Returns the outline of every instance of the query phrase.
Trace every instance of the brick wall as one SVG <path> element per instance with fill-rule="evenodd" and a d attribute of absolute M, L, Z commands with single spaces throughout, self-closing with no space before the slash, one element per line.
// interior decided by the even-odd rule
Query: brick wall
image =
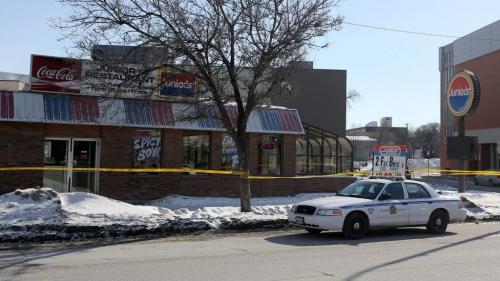
<path fill-rule="evenodd" d="M 43 165 L 43 152 L 44 126 L 40 124 L 0 122 L 0 167 L 38 166 L 39 167 Z M 27 172 L 21 171 L 11 172 L 0 172 L 0 194 L 6 193 L 19 188 L 27 188 L 42 185 L 43 177 L 42 172 L 36 171 L 31 171 Z"/>
<path fill-rule="evenodd" d="M 101 139 L 100 167 L 108 168 L 131 168 L 133 159 L 132 140 L 132 128 L 103 126 L 50 125 L 23 123 L 0 122 L 0 166 L 43 166 L 43 142 L 46 137 L 64 137 L 97 138 Z M 146 173 L 121 173 L 101 172 L 99 178 L 99 194 L 116 199 L 137 202 L 156 199 L 173 194 L 200 196 L 222 196 L 239 197 L 239 176 L 233 175 L 196 175 L 173 173 L 150 174 Z M 292 195 L 304 192 L 334 192 L 352 182 L 354 178 L 344 177 L 313 177 L 309 178 L 293 179 L 285 178 L 251 181 L 252 197 Z M 182 137 L 184 133 L 180 130 L 167 129 L 162 132 L 163 137 L 161 166 L 165 168 L 177 168 L 182 167 L 183 158 L 182 151 Z M 43 183 L 43 172 L 25 171 L 27 172 L 0 172 L 0 194 L 19 188 L 39 186 Z M 283 176 L 293 176 L 295 172 L 295 136 L 284 136 L 282 143 L 283 158 L 282 163 Z M 249 161 L 251 174 L 257 174 L 258 146 L 260 135 L 256 134 L 249 134 Z M 211 134 L 212 144 L 211 166 L 215 168 L 220 167 L 221 161 L 221 133 L 216 132 Z"/>
<path fill-rule="evenodd" d="M 121 200 L 136 202 L 141 202 L 160 198 L 169 195 L 175 194 L 191 196 L 218 197 L 216 196 L 235 197 L 239 197 L 239 176 L 233 175 L 204 175 L 200 174 L 196 175 L 172 174 L 172 173 L 156 175 L 141 174 L 103 173 L 101 177 L 113 182 L 113 188 L 107 188 L 105 194 L 101 192 L 102 195 Z M 335 192 L 355 181 L 355 178 L 349 177 L 313 177 L 311 178 L 255 180 L 251 180 L 251 197 L 258 197 L 281 196 L 291 196 L 300 193 L 323 192 Z"/>
<path fill-rule="evenodd" d="M 281 161 L 282 169 L 282 175 L 286 177 L 292 177 L 296 175 L 296 135 L 283 135 L 282 140 L 282 163 Z"/>

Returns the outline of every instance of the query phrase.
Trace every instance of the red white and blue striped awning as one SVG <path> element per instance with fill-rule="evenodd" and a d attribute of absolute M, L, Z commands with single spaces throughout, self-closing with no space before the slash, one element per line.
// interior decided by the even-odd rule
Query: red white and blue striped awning
<path fill-rule="evenodd" d="M 89 96 L 42 93 L 22 92 L 0 92 L 0 121 L 17 121 L 47 123 L 121 126 L 155 128 L 174 128 L 179 129 L 224 131 L 217 109 L 211 105 L 187 104 L 156 100 L 121 99 Z M 303 134 L 304 132 L 298 112 L 294 109 L 259 107 L 250 115 L 247 125 L 247 131 L 257 133 L 298 134 Z M 227 106 L 226 109 L 234 125 L 237 117 L 237 109 L 233 106 Z M 203 115 L 196 115 L 197 112 L 203 112 Z M 186 115 L 187 111 L 195 115 Z M 196 118 L 187 118 L 187 116 L 196 116 Z"/>

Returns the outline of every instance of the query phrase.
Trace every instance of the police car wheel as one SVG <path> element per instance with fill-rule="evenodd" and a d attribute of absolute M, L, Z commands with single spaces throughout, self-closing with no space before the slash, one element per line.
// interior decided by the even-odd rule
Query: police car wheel
<path fill-rule="evenodd" d="M 320 229 L 309 228 L 305 228 L 306 231 L 312 234 L 318 234 L 322 232 L 322 230 Z"/>
<path fill-rule="evenodd" d="M 427 231 L 433 234 L 440 234 L 445 232 L 448 224 L 449 218 L 446 212 L 442 210 L 435 210 L 431 215 L 427 225 Z"/>
<path fill-rule="evenodd" d="M 360 213 L 351 213 L 346 219 L 343 226 L 343 233 L 346 238 L 353 239 L 360 239 L 366 236 L 366 235 L 368 231 L 368 221 L 364 215 Z"/>

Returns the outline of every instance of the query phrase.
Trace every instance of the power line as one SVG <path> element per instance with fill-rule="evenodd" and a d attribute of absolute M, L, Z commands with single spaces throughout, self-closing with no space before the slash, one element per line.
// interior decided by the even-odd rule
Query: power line
<path fill-rule="evenodd" d="M 376 26 L 361 24 L 354 23 L 350 22 L 343 22 L 343 24 L 373 29 L 387 31 L 403 33 L 417 35 L 425 36 L 438 37 L 444 38 L 463 39 L 479 40 L 492 41 L 500 41 L 500 39 L 490 38 L 481 38 L 475 37 L 461 36 L 449 35 L 430 33 L 421 32 L 406 30 Z"/>

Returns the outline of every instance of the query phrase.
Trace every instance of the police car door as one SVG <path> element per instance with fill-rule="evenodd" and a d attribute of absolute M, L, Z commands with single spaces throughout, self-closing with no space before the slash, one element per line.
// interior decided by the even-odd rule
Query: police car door
<path fill-rule="evenodd" d="M 408 195 L 409 209 L 409 225 L 420 225 L 427 224 L 431 213 L 435 207 L 431 196 L 427 190 L 422 186 L 418 184 L 414 183 L 405 183 L 406 190 Z"/>
<path fill-rule="evenodd" d="M 401 183 L 392 183 L 387 185 L 381 193 L 378 198 L 377 206 L 375 206 L 376 220 L 377 221 L 372 224 L 376 225 L 387 226 L 403 226 L 408 225 L 409 219 L 409 208 L 408 203 L 406 199 L 403 187 Z M 384 198 L 383 194 L 390 196 L 390 199 L 384 200 L 379 200 Z"/>

